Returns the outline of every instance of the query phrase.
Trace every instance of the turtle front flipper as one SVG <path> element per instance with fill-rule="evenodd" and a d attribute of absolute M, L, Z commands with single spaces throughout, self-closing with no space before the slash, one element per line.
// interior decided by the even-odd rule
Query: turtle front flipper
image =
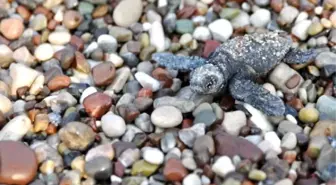
<path fill-rule="evenodd" d="M 152 55 L 152 59 L 156 61 L 160 66 L 163 66 L 167 68 L 172 69 L 184 71 L 190 71 L 196 68 L 205 64 L 206 63 L 206 59 L 200 57 L 194 56 L 183 56 L 175 55 L 171 53 L 156 53 Z"/>
<path fill-rule="evenodd" d="M 317 52 L 313 49 L 308 50 L 304 51 L 299 49 L 291 48 L 288 52 L 283 59 L 283 63 L 284 62 L 288 64 L 301 64 L 308 63 L 314 61 L 317 55 Z"/>
<path fill-rule="evenodd" d="M 279 116 L 284 115 L 285 111 L 285 106 L 283 101 L 278 97 L 273 95 L 267 90 L 261 86 L 253 82 L 253 81 L 238 74 L 230 81 L 229 90 L 231 95 L 237 100 L 242 101 L 249 104 L 263 112 L 267 115 L 270 116 Z"/>

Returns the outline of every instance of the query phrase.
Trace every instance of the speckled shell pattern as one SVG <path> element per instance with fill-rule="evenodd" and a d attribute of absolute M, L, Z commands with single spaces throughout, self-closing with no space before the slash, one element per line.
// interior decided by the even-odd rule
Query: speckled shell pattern
<path fill-rule="evenodd" d="M 261 33 L 248 34 L 244 36 L 238 36 L 225 42 L 215 50 L 213 57 L 214 62 L 210 57 L 209 62 L 218 65 L 222 69 L 221 65 L 225 65 L 224 69 L 229 67 L 234 69 L 242 69 L 242 71 L 246 71 L 246 69 L 252 69 L 257 76 L 266 74 L 271 70 L 278 64 L 279 64 L 284 57 L 291 48 L 292 42 L 289 36 L 284 36 L 276 32 L 269 32 L 260 34 Z M 232 59 L 229 63 L 224 57 L 222 60 L 218 60 L 219 56 L 217 55 L 224 55 L 230 55 L 226 57 Z"/>

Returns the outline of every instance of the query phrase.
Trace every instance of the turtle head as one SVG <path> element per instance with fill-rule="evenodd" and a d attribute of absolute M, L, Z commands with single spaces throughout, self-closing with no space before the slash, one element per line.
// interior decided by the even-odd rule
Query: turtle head
<path fill-rule="evenodd" d="M 227 82 L 228 79 L 225 79 L 225 77 L 221 71 L 218 67 L 212 64 L 205 64 L 205 65 L 198 67 L 194 70 L 191 73 L 190 86 L 192 91 L 202 94 L 213 94 L 219 92 L 226 86 Z"/>

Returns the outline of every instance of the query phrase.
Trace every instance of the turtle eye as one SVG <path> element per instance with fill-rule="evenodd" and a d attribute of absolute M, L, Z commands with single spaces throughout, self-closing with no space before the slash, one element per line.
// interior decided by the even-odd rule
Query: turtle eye
<path fill-rule="evenodd" d="M 205 88 L 206 90 L 210 90 L 214 87 L 216 83 L 216 79 L 214 78 L 210 78 L 210 80 L 209 78 L 205 84 Z"/>

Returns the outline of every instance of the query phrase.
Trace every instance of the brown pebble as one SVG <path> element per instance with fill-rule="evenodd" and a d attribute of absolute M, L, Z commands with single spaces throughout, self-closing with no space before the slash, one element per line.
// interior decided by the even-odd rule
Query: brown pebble
<path fill-rule="evenodd" d="M 58 51 L 54 54 L 54 58 L 55 58 L 60 61 L 61 65 L 61 66 L 63 69 L 67 69 L 71 67 L 72 64 L 75 60 L 75 53 L 72 49 L 68 49 L 66 48 Z"/>
<path fill-rule="evenodd" d="M 157 69 L 153 70 L 152 75 L 153 77 L 162 82 L 163 82 L 163 87 L 168 88 L 170 88 L 173 82 L 172 78 L 168 71 L 162 68 L 155 68 Z"/>
<path fill-rule="evenodd" d="M 53 19 L 49 21 L 47 27 L 49 30 L 54 30 L 58 24 L 59 23 L 55 20 Z"/>
<path fill-rule="evenodd" d="M 103 115 L 108 111 L 112 104 L 112 98 L 109 96 L 105 94 L 100 92 L 97 92 L 90 95 L 85 98 L 83 104 L 86 111 L 89 115 L 96 118 L 100 118 Z"/>
<path fill-rule="evenodd" d="M 21 98 L 24 98 L 26 94 L 29 90 L 30 88 L 28 86 L 24 86 L 17 89 L 17 96 Z"/>
<path fill-rule="evenodd" d="M 9 45 L 10 41 L 5 38 L 4 37 L 0 35 L 0 44 Z"/>
<path fill-rule="evenodd" d="M 177 12 L 177 16 L 179 19 L 183 19 L 190 18 L 196 11 L 196 7 L 190 6 L 186 6 Z"/>
<path fill-rule="evenodd" d="M 55 91 L 68 87 L 71 83 L 71 81 L 69 77 L 65 75 L 60 75 L 56 76 L 49 81 L 47 85 L 48 87 L 51 91 Z"/>
<path fill-rule="evenodd" d="M 41 44 L 41 35 L 37 34 L 35 36 L 34 34 L 32 41 L 35 46 L 36 44 L 36 46 Z"/>
<path fill-rule="evenodd" d="M 42 14 L 46 16 L 47 20 L 51 20 L 53 17 L 53 13 L 48 9 L 42 6 L 38 6 L 34 11 L 35 16 L 36 15 L 38 14 Z"/>
<path fill-rule="evenodd" d="M 116 72 L 115 66 L 110 62 L 105 62 L 97 65 L 92 69 L 92 75 L 95 85 L 100 86 L 105 86 L 111 84 L 115 76 Z"/>
<path fill-rule="evenodd" d="M 56 133 L 57 131 L 57 127 L 53 124 L 49 124 L 46 130 L 45 130 L 48 135 L 51 135 Z"/>
<path fill-rule="evenodd" d="M 31 13 L 26 7 L 19 5 L 16 9 L 17 13 L 25 20 L 23 21 L 29 21 L 29 19 L 31 15 Z"/>
<path fill-rule="evenodd" d="M 286 84 L 285 84 L 287 88 L 292 89 L 296 87 L 300 82 L 301 79 L 300 76 L 301 75 L 295 74 L 288 80 L 287 80 Z"/>
<path fill-rule="evenodd" d="M 138 93 L 138 97 L 145 97 L 152 98 L 153 94 L 152 90 L 147 88 L 142 88 Z"/>
<path fill-rule="evenodd" d="M 108 5 L 104 4 L 106 5 L 101 5 L 94 9 L 93 13 L 92 11 L 92 16 L 93 18 L 97 18 L 105 16 L 106 13 L 107 15 L 108 11 Z"/>
<path fill-rule="evenodd" d="M 20 37 L 22 34 L 24 30 L 24 26 L 21 20 L 16 18 L 6 18 L 8 19 L 3 19 L 0 24 L 0 31 L 6 38 L 10 40 L 14 40 Z"/>
<path fill-rule="evenodd" d="M 295 97 L 293 98 L 286 103 L 297 110 L 299 110 L 303 108 L 304 107 L 302 102 L 299 98 Z"/>
<path fill-rule="evenodd" d="M 70 29 L 74 29 L 78 27 L 82 21 L 83 19 L 82 15 L 77 11 L 73 10 L 67 10 L 64 15 L 63 21 L 63 25 L 67 28 Z"/>
<path fill-rule="evenodd" d="M 73 35 L 71 36 L 70 45 L 72 46 L 78 51 L 82 51 L 84 48 L 84 41 L 82 39 L 75 35 Z"/>
<path fill-rule="evenodd" d="M 282 9 L 284 6 L 284 0 L 271 0 L 270 4 L 272 9 L 276 12 L 279 13 Z"/>
<path fill-rule="evenodd" d="M 0 129 L 2 129 L 5 125 L 7 122 L 6 118 L 2 112 L 0 110 Z"/>
<path fill-rule="evenodd" d="M 36 157 L 35 152 L 26 145 L 21 142 L 17 141 L 0 141 L 0 172 L 1 170 L 0 177 L 0 184 L 12 184 L 23 185 L 28 184 L 36 177 L 38 167 L 38 163 Z"/>
<path fill-rule="evenodd" d="M 186 169 L 183 165 L 181 161 L 177 159 L 173 158 L 170 158 L 166 163 L 164 167 L 163 172 L 164 176 L 167 181 L 182 181 L 182 180 L 188 173 Z"/>

